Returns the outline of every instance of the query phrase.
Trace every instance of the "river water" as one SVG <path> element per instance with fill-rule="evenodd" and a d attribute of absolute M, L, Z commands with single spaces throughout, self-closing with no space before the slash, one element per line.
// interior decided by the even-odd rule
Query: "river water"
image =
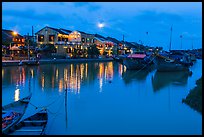
<path fill-rule="evenodd" d="M 195 87 L 196 80 L 200 78 L 202 74 L 202 60 L 197 60 L 191 68 L 192 75 L 188 75 L 186 72 L 160 73 L 153 69 L 142 71 L 132 71 L 128 70 L 122 65 L 115 61 L 97 63 L 93 62 L 85 63 L 61 64 L 50 64 L 30 67 L 26 66 L 6 67 L 2 67 L 2 106 L 27 96 L 32 92 L 32 98 L 23 118 L 25 118 L 44 108 L 48 108 L 48 122 L 45 133 L 49 135 L 73 135 L 86 134 L 109 135 L 115 134 L 120 135 L 145 135 L 152 134 L 157 135 L 161 134 L 168 135 L 202 135 L 202 115 L 191 108 L 187 104 L 182 103 L 182 99 L 186 97 L 191 89 Z M 65 92 L 67 88 L 67 103 L 65 106 Z"/>

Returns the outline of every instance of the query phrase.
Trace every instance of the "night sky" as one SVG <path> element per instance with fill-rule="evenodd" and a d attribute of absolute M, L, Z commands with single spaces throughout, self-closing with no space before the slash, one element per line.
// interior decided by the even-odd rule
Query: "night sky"
<path fill-rule="evenodd" d="M 2 2 L 2 25 L 3 29 L 15 30 L 22 35 L 29 33 L 30 35 L 32 31 L 32 26 L 34 26 L 34 33 L 46 26 L 58 28 L 63 28 L 71 30 L 78 30 L 93 34 L 97 33 L 106 37 L 108 36 L 116 38 L 121 41 L 125 35 L 125 41 L 143 43 L 152 46 L 161 46 L 167 50 L 169 49 L 171 25 L 173 26 L 172 37 L 172 49 L 191 49 L 193 43 L 193 48 L 202 48 L 202 2 L 129 2 Z M 180 35 L 182 35 L 182 48 L 181 45 L 181 40 Z M 98 26 L 102 23 L 101 27 Z"/>

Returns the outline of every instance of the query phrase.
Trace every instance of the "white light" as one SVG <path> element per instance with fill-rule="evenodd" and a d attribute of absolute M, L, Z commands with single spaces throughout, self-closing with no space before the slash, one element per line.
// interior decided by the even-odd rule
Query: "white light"
<path fill-rule="evenodd" d="M 98 27 L 101 28 L 105 27 L 104 26 L 104 23 L 98 23 Z"/>

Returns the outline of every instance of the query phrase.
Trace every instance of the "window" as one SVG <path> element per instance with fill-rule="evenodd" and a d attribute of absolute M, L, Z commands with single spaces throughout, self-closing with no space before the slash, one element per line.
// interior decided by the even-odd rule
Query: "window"
<path fill-rule="evenodd" d="M 82 38 L 82 43 L 85 43 L 85 38 Z"/>
<path fill-rule="evenodd" d="M 38 35 L 38 42 L 44 42 L 44 35 Z"/>
<path fill-rule="evenodd" d="M 50 42 L 54 42 L 54 37 L 56 36 L 52 35 L 49 35 L 49 40 Z"/>

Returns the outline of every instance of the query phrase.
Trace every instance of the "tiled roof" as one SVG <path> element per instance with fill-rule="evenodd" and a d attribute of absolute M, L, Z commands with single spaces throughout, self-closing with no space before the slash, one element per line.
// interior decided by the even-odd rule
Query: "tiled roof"
<path fill-rule="evenodd" d="M 67 34 L 69 34 L 73 31 L 65 29 L 61 28 L 59 30 Z"/>
<path fill-rule="evenodd" d="M 56 31 L 61 34 L 70 34 L 68 33 L 56 28 L 45 26 L 47 27 L 42 28 L 42 29 L 35 33 L 36 34 L 42 30 L 46 28 L 48 28 Z M 64 28 L 64 30 L 65 30 L 65 29 Z M 68 31 L 68 30 L 67 29 L 67 31 Z"/>
<path fill-rule="evenodd" d="M 12 33 L 15 31 L 10 30 L 2 29 L 2 38 L 5 37 L 13 38 L 14 36 Z M 15 37 L 18 38 L 23 38 L 23 36 L 21 36 L 18 32 L 17 35 Z"/>

